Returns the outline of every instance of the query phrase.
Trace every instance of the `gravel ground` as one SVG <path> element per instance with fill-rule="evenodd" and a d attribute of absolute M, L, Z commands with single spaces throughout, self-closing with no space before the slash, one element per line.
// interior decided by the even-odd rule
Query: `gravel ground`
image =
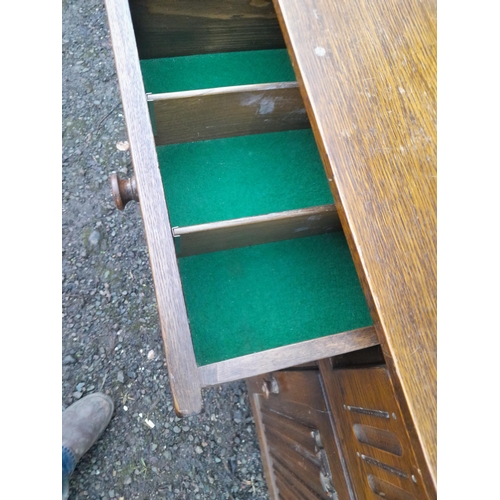
<path fill-rule="evenodd" d="M 204 414 L 179 420 L 175 415 L 163 353 L 153 287 L 139 206 L 131 202 L 122 213 L 115 208 L 110 191 L 109 174 L 116 169 L 124 178 L 132 173 L 129 153 L 118 149 L 116 144 L 127 139 L 104 7 L 100 0 L 65 0 L 62 8 L 63 48 L 62 69 L 62 145 L 62 236 L 63 246 L 62 269 L 62 403 L 63 409 L 87 394 L 97 391 L 106 392 L 115 402 L 114 417 L 102 438 L 82 459 L 70 481 L 70 499 L 268 499 L 252 414 L 244 382 L 238 382 L 204 391 Z M 146 419 L 155 425 L 147 426 Z"/>

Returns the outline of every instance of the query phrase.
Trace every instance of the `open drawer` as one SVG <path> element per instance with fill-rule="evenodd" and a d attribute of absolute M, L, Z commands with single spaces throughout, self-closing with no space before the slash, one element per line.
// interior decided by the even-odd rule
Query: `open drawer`
<path fill-rule="evenodd" d="M 127 182 L 114 176 L 115 200 L 122 209 L 130 197 L 139 200 L 143 217 L 172 392 L 178 415 L 190 415 L 202 410 L 201 388 L 252 376 L 375 345 L 378 341 L 339 219 L 271 1 L 233 1 L 107 0 L 106 4 L 135 177 Z"/>

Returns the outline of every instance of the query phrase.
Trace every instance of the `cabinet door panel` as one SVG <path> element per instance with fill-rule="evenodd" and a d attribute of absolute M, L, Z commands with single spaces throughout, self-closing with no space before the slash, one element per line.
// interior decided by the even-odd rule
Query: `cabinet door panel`
<path fill-rule="evenodd" d="M 292 500 L 296 498 L 307 499 L 351 499 L 346 482 L 333 431 L 324 397 L 318 370 L 302 370 L 275 372 L 247 380 L 256 422 L 264 467 L 271 497 L 275 499 Z"/>
<path fill-rule="evenodd" d="M 429 498 L 413 451 L 388 372 L 385 365 L 366 367 L 356 367 L 340 369 L 332 369 L 328 362 L 321 362 L 322 379 L 325 385 L 326 393 L 349 472 L 355 494 L 358 499 L 396 499 L 405 500 Z"/>

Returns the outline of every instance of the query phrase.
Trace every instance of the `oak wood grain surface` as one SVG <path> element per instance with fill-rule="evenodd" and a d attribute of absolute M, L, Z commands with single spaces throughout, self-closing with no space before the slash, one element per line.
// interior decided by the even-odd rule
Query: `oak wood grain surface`
<path fill-rule="evenodd" d="M 262 412 L 275 412 L 312 431 L 319 430 L 324 442 L 329 441 L 330 434 L 325 403 L 319 381 L 319 370 L 307 370 L 305 371 L 280 371 L 261 377 L 265 379 L 273 378 L 275 382 L 276 392 L 271 392 L 268 397 L 261 396 L 261 406 Z M 292 483 L 294 475 L 320 498 L 327 498 L 319 480 L 320 475 L 321 463 L 318 456 L 309 453 L 300 446 L 291 446 L 280 436 L 264 425 L 264 429 L 266 436 L 270 454 L 274 462 L 278 461 L 291 472 L 286 477 Z M 293 441 L 296 433 L 292 432 L 288 437 Z M 309 438 L 314 441 L 311 433 Z M 305 496 L 303 491 L 304 498 L 310 498 Z"/>
<path fill-rule="evenodd" d="M 270 84 L 259 84 L 149 95 L 148 99 L 154 104 L 155 135 L 156 145 L 163 145 L 253 134 L 259 134 L 289 130 L 301 129 L 310 127 L 305 108 L 296 81 Z"/>
<path fill-rule="evenodd" d="M 291 367 L 303 363 L 377 345 L 378 340 L 373 326 L 358 329 L 288 345 L 215 363 L 199 367 L 199 374 L 202 386 L 210 386 L 255 376 L 259 374 Z"/>
<path fill-rule="evenodd" d="M 259 443 L 263 441 L 262 455 L 270 454 L 270 458 L 266 459 L 276 478 L 280 497 L 287 500 L 294 498 L 331 498 L 324 489 L 320 474 L 320 470 L 325 480 L 329 476 L 339 499 L 346 500 L 352 497 L 339 463 L 344 460 L 340 455 L 334 435 L 334 428 L 331 424 L 324 397 L 319 371 L 311 369 L 300 370 L 294 369 L 264 374 L 246 381 L 251 396 L 258 404 L 258 412 L 254 413 L 255 420 L 260 423 Z M 267 393 L 262 390 L 263 384 L 272 380 L 272 389 Z M 291 490 L 282 491 L 283 484 L 289 485 Z"/>
<path fill-rule="evenodd" d="M 388 0 L 384 2 L 328 0 L 274 0 L 280 21 L 339 213 L 372 314 L 376 328 L 412 440 L 417 444 L 416 453 L 428 464 L 427 479 L 435 484 L 437 480 L 436 355 L 437 338 L 436 259 L 436 96 L 436 0 Z"/>
<path fill-rule="evenodd" d="M 177 414 L 188 415 L 199 413 L 202 405 L 200 383 L 192 343 L 171 230 L 166 206 L 152 131 L 127 0 L 106 0 L 106 7 L 124 113 L 130 145 L 130 150 L 136 179 L 149 254 L 156 295 L 158 311 L 174 403 Z"/>
<path fill-rule="evenodd" d="M 278 493 L 276 483 L 276 478 L 274 473 L 264 432 L 264 426 L 260 415 L 261 409 L 260 398 L 262 382 L 260 378 L 255 377 L 251 379 L 246 380 L 246 383 L 249 394 L 249 398 L 251 405 L 260 449 L 263 468 L 264 473 L 268 487 L 271 500 L 278 500 Z"/>
<path fill-rule="evenodd" d="M 276 478 L 276 485 L 278 489 L 280 497 L 276 497 L 282 500 L 284 499 L 289 500 L 307 500 L 307 497 L 301 496 L 294 490 L 291 484 L 286 472 L 279 468 L 280 466 L 276 461 L 275 465 L 275 469 L 274 473 Z"/>
<path fill-rule="evenodd" d="M 287 477 L 291 480 L 295 477 L 298 483 L 306 484 L 311 491 L 311 496 L 303 498 L 319 499 L 323 499 L 327 500 L 328 498 L 323 490 L 319 480 L 320 474 L 320 466 L 311 462 L 281 441 L 275 437 L 271 432 L 266 434 L 271 457 L 273 462 L 277 462 L 282 465 L 286 464 L 291 473 Z"/>
<path fill-rule="evenodd" d="M 276 481 L 279 493 L 279 500 L 320 500 L 323 498 L 307 486 L 304 481 L 295 474 L 293 461 L 287 465 L 289 466 L 284 465 L 281 457 L 272 457 L 274 470 L 276 477 Z"/>
<path fill-rule="evenodd" d="M 271 1 L 265 0 L 130 0 L 130 4 L 140 57 L 145 58 L 157 58 L 207 53 L 284 48 L 284 42 Z"/>
<path fill-rule="evenodd" d="M 316 453 L 314 440 L 311 437 L 311 429 L 290 418 L 284 416 L 280 414 L 264 410 L 261 414 L 262 422 L 264 425 L 267 432 L 272 432 L 277 435 L 282 436 L 284 440 L 289 441 L 291 436 L 293 437 L 293 442 L 301 447 L 302 453 L 309 455 L 315 455 Z M 266 376 L 260 377 L 265 378 Z"/>
<path fill-rule="evenodd" d="M 377 498 L 372 492 L 378 493 L 383 498 L 397 498 L 403 500 L 424 500 L 429 498 L 426 486 L 420 473 L 422 469 L 415 458 L 414 451 L 401 415 L 400 406 L 394 396 L 394 391 L 387 369 L 385 365 L 356 368 L 332 369 L 326 361 L 320 361 L 320 368 L 335 426 L 341 438 L 343 454 L 348 464 L 348 469 L 357 498 Z"/>
<path fill-rule="evenodd" d="M 172 229 L 174 237 L 179 241 L 176 245 L 178 258 L 186 256 L 278 241 L 303 237 L 307 237 L 341 230 L 339 218 L 334 204 L 320 206 L 274 213 L 192 226 L 176 227 Z"/>

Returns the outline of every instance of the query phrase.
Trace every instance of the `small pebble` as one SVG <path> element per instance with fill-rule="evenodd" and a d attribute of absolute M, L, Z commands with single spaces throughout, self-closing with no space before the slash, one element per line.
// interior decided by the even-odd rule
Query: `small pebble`
<path fill-rule="evenodd" d="M 179 426 L 174 426 L 173 431 L 174 433 L 179 434 L 181 432 L 181 428 L 177 427 Z"/>
<path fill-rule="evenodd" d="M 93 230 L 90 235 L 88 240 L 91 246 L 97 246 L 99 243 L 100 239 L 100 235 L 99 231 L 95 230 Z"/>
<path fill-rule="evenodd" d="M 116 143 L 116 148 L 120 151 L 125 151 L 129 150 L 129 146 L 130 148 L 128 141 L 120 141 Z"/>
<path fill-rule="evenodd" d="M 77 400 L 81 398 L 82 397 L 82 393 L 78 391 L 75 391 L 72 395 L 73 398 Z"/>
<path fill-rule="evenodd" d="M 203 453 L 203 449 L 199 446 L 196 446 L 195 450 L 197 454 L 201 454 Z"/>
<path fill-rule="evenodd" d="M 68 365 L 76 363 L 75 357 L 74 359 L 73 356 L 69 355 L 68 355 L 63 359 L 62 364 L 64 365 Z"/>

